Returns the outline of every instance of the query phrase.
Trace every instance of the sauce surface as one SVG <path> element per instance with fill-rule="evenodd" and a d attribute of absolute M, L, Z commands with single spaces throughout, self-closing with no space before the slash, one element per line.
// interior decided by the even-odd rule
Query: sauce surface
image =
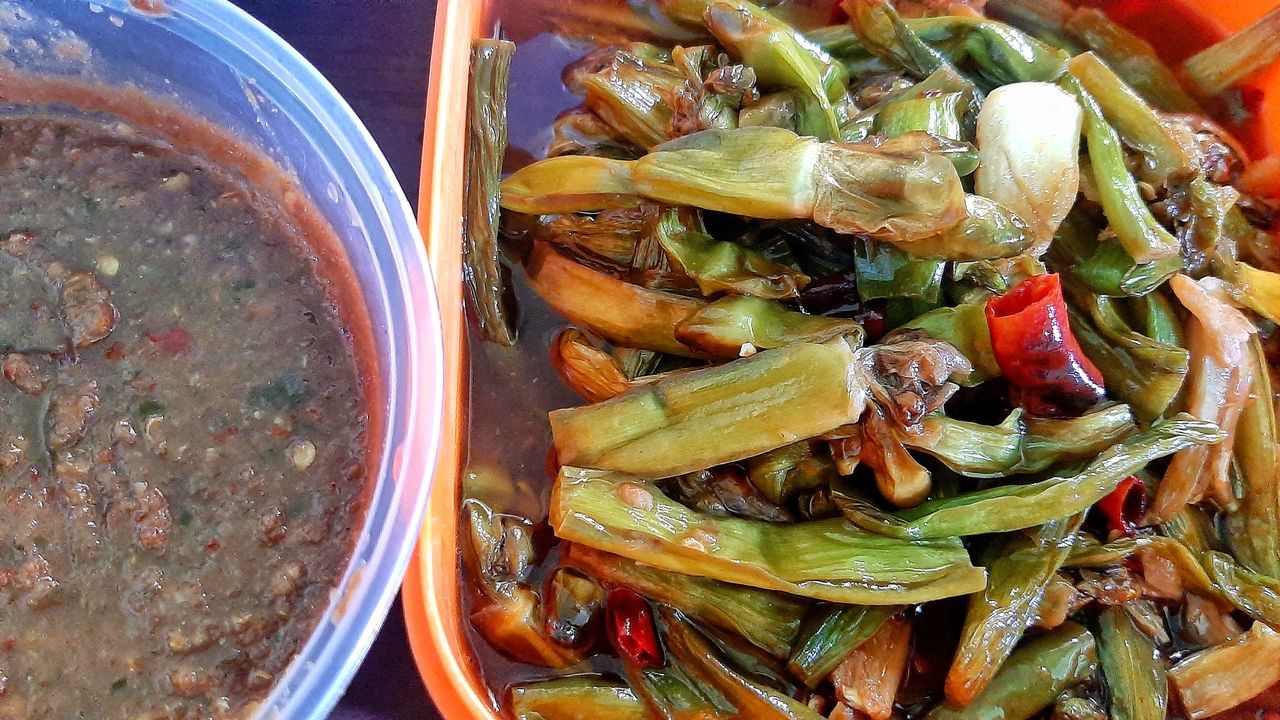
<path fill-rule="evenodd" d="M 0 464 L 0 720 L 62 718 L 236 718 L 246 716 L 304 643 L 346 564 L 365 497 L 367 426 L 365 395 L 350 339 L 297 231 L 232 174 L 137 134 L 131 127 L 35 115 L 0 116 Z"/>

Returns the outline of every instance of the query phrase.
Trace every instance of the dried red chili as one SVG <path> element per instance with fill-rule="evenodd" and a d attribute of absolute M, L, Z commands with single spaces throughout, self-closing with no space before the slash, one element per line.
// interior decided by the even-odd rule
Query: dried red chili
<path fill-rule="evenodd" d="M 664 657 L 650 606 L 640 595 L 630 589 L 618 588 L 609 593 L 606 606 L 610 641 L 621 655 L 640 668 L 652 668 L 664 665 Z"/>
<path fill-rule="evenodd" d="M 1087 410 L 1103 398 L 1105 393 L 1102 376 L 1097 368 L 1084 354 L 1070 327 L 1059 276 L 1055 273 L 1027 278 L 1003 295 L 991 298 L 986 305 L 986 316 L 995 358 L 1003 374 L 1010 383 L 1013 399 L 1033 415 L 1047 417 L 1075 416 Z"/>
<path fill-rule="evenodd" d="M 1146 497 L 1145 484 L 1135 476 L 1130 476 L 1118 484 L 1117 488 L 1095 504 L 1098 509 L 1106 518 L 1109 530 L 1117 531 L 1127 536 L 1133 536 L 1137 527 L 1137 521 L 1146 511 Z"/>

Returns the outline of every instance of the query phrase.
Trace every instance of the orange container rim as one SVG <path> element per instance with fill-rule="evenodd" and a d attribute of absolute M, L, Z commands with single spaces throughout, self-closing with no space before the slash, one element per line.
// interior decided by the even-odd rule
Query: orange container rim
<path fill-rule="evenodd" d="M 435 277 L 443 324 L 447 395 L 441 444 L 420 541 L 404 582 L 403 595 L 408 634 L 418 669 L 441 715 L 449 720 L 500 720 L 495 698 L 485 685 L 467 642 L 461 612 L 457 546 L 458 496 L 462 449 L 467 430 L 465 400 L 466 357 L 459 230 L 462 222 L 465 117 L 470 43 L 473 39 L 488 34 L 484 25 L 492 0 L 441 0 L 437 13 L 426 118 L 418 219 Z M 1225 37 L 1280 4 L 1280 0 L 1159 0 L 1180 5 L 1205 28 Z M 1280 67 L 1273 67 L 1247 83 L 1265 93 L 1254 123 L 1264 131 L 1257 135 L 1253 155 L 1280 156 Z M 1117 18 L 1134 28 L 1134 18 Z"/>

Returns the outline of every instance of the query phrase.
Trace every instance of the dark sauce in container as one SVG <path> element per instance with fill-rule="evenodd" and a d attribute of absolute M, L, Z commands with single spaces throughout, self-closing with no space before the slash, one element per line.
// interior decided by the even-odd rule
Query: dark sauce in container
<path fill-rule="evenodd" d="M 332 234 L 286 177 L 275 177 L 262 159 L 214 130 L 158 105 L 153 118 L 169 132 L 150 133 L 144 99 L 135 98 L 131 120 L 68 113 L 66 102 L 48 103 L 65 88 L 26 86 L 6 80 L 0 128 L 0 355 L 5 371 L 0 384 L 0 720 L 239 718 L 249 716 L 306 641 L 347 565 L 368 495 L 370 440 L 380 435 L 367 322 L 337 256 Z M 225 166 L 178 148 L 171 135 L 232 154 Z M 113 110 L 88 88 L 79 97 L 96 111 Z"/>

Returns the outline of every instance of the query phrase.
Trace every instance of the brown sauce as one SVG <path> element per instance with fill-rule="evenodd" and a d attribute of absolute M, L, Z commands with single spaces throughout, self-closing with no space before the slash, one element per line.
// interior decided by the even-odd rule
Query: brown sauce
<path fill-rule="evenodd" d="M 174 108 L 116 92 L 6 78 L 1 96 L 11 111 L 0 117 L 0 276 L 0 352 L 5 379 L 0 381 L 0 719 L 244 718 L 273 685 L 309 635 L 345 568 L 365 506 L 381 427 L 368 321 L 332 232 L 289 179 L 262 156 Z M 67 102 L 129 121 L 104 124 L 37 112 L 32 105 Z"/>

